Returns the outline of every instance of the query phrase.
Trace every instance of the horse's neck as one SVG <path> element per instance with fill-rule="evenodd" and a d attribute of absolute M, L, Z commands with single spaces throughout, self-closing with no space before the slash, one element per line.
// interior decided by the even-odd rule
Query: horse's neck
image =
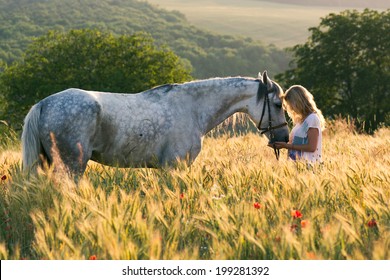
<path fill-rule="evenodd" d="M 216 80 L 214 84 L 207 88 L 205 92 L 199 91 L 195 99 L 196 100 L 198 124 L 203 135 L 207 133 L 236 112 L 247 112 L 247 104 L 250 102 L 256 102 L 256 96 L 258 84 L 252 80 L 238 79 L 231 78 L 233 79 L 223 79 L 220 81 Z"/>

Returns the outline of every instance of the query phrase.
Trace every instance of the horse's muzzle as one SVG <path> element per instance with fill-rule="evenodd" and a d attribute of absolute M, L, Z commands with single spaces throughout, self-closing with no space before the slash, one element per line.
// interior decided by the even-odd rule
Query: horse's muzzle
<path fill-rule="evenodd" d="M 276 142 L 286 142 L 286 144 L 289 140 L 289 130 L 287 126 L 285 126 L 280 128 L 279 128 L 267 133 L 266 134 L 269 140 L 269 144 L 272 144 Z"/>

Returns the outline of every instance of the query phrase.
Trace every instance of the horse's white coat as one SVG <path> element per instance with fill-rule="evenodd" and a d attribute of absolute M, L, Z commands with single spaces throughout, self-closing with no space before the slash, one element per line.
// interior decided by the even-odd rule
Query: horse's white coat
<path fill-rule="evenodd" d="M 166 85 L 136 94 L 121 94 L 71 89 L 49 96 L 35 105 L 26 117 L 24 130 L 22 134 L 24 167 L 30 169 L 39 159 L 39 152 L 47 157 L 48 161 L 52 162 L 53 138 L 63 162 L 70 172 L 80 176 L 84 171 L 88 160 L 91 159 L 104 164 L 122 167 L 155 167 L 174 164 L 179 159 L 185 159 L 190 163 L 196 158 L 201 149 L 203 136 L 220 123 L 236 112 L 248 113 L 251 119 L 257 124 L 260 120 L 264 99 L 258 97 L 259 84 L 263 81 L 250 78 L 217 78 L 178 84 Z M 284 111 L 280 108 L 279 91 L 272 95 L 271 117 L 274 123 L 285 123 Z M 285 127 L 275 130 L 276 141 L 285 141 L 288 137 L 288 129 Z M 269 82 L 268 86 L 276 85 L 275 89 L 282 91 L 275 82 Z M 269 123 L 266 115 L 262 122 Z"/>

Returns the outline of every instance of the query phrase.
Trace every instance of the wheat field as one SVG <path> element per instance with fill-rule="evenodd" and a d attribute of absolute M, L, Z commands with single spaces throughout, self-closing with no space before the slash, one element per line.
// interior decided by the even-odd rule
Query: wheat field
<path fill-rule="evenodd" d="M 78 187 L 63 174 L 54 173 L 51 169 L 42 169 L 37 177 L 27 178 L 20 170 L 21 151 L 13 133 L 2 136 L 0 150 L 0 259 L 28 259 L 49 260 L 88 259 L 117 260 L 121 259 L 172 260 L 202 259 L 206 260 L 261 259 L 279 260 L 294 259 L 298 260 L 319 259 L 331 260 L 348 259 L 390 259 L 390 128 L 382 128 L 373 135 L 356 134 L 348 122 L 339 120 L 330 124 L 324 135 L 323 144 L 324 164 L 309 169 L 305 164 L 288 161 L 284 150 L 279 161 L 275 159 L 273 151 L 266 147 L 267 140 L 254 133 L 230 136 L 226 134 L 205 137 L 201 153 L 192 166 L 188 167 L 183 164 L 171 169 L 118 169 L 91 163 Z"/>

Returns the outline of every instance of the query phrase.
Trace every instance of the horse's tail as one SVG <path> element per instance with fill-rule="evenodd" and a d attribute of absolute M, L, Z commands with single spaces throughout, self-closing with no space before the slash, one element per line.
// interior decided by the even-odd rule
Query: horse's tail
<path fill-rule="evenodd" d="M 38 126 L 39 122 L 41 109 L 41 105 L 39 104 L 34 105 L 29 112 L 25 118 L 22 136 L 23 170 L 26 172 L 31 172 L 29 171 L 35 172 L 40 161 L 41 143 L 40 143 Z"/>

